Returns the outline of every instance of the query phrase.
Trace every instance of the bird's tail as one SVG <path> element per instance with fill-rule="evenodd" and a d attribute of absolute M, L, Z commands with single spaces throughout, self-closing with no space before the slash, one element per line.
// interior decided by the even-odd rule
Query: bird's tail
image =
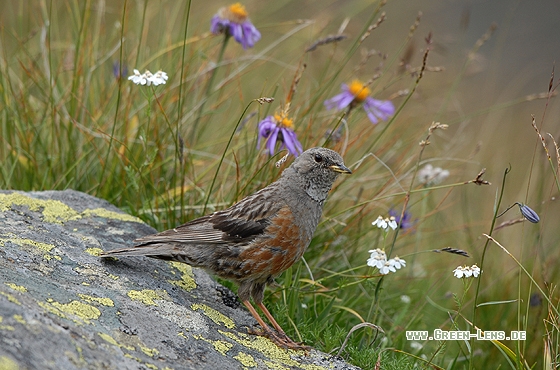
<path fill-rule="evenodd" d="M 130 256 L 162 256 L 169 255 L 173 253 L 173 246 L 164 244 L 159 244 L 155 243 L 153 244 L 143 244 L 137 245 L 133 247 L 117 249 L 101 253 L 98 257 L 107 257 Z"/>

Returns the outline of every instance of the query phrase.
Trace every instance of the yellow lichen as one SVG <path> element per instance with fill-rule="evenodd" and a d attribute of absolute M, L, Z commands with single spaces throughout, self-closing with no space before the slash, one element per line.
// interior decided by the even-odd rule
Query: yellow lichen
<path fill-rule="evenodd" d="M 154 356 L 159 354 L 159 351 L 156 349 L 155 348 L 151 349 L 147 347 L 141 346 L 140 345 L 140 350 L 150 357 L 154 357 Z"/>
<path fill-rule="evenodd" d="M 13 315 L 14 320 L 23 325 L 27 324 L 26 323 L 26 322 L 23 317 L 24 316 L 18 315 Z"/>
<path fill-rule="evenodd" d="M 222 324 L 228 328 L 233 329 L 235 326 L 234 321 L 229 318 L 220 312 L 206 305 L 202 304 L 195 304 L 197 303 L 191 305 L 191 309 L 197 311 L 195 310 L 201 309 L 205 315 L 217 324 Z"/>
<path fill-rule="evenodd" d="M 27 292 L 27 288 L 23 286 L 19 286 L 14 283 L 6 282 L 4 284 L 12 289 L 17 291 L 23 293 Z"/>
<path fill-rule="evenodd" d="M 81 213 L 82 216 L 87 217 L 96 216 L 107 219 L 122 220 L 120 221 L 143 223 L 142 220 L 134 216 L 125 213 L 121 213 L 112 211 L 102 208 L 97 208 L 93 209 L 88 209 Z"/>
<path fill-rule="evenodd" d="M 22 305 L 21 304 L 17 298 L 16 298 L 12 295 L 8 293 L 0 291 L 0 295 L 2 295 L 6 297 L 9 301 L 18 305 Z"/>
<path fill-rule="evenodd" d="M 171 265 L 182 273 L 181 280 L 168 280 L 168 282 L 172 284 L 180 287 L 187 291 L 191 291 L 197 287 L 196 283 L 194 279 L 194 275 L 192 271 L 192 267 L 186 264 L 178 262 L 172 261 L 174 262 L 170 262 Z"/>
<path fill-rule="evenodd" d="M 323 369 L 324 368 L 314 365 L 306 365 L 299 363 L 291 358 L 292 355 L 302 354 L 305 351 L 285 350 L 280 348 L 270 340 L 267 338 L 258 336 L 253 339 L 249 339 L 247 335 L 242 333 L 238 333 L 239 335 L 229 332 L 218 330 L 219 333 L 248 348 L 259 351 L 269 359 L 281 365 L 284 365 L 290 367 L 300 367 L 309 370 Z"/>
<path fill-rule="evenodd" d="M 15 234 L 10 233 L 4 235 L 7 237 L 0 237 L 0 245 L 4 246 L 6 242 L 10 242 L 16 244 L 20 246 L 31 246 L 42 250 L 45 252 L 50 252 L 55 246 L 55 245 L 47 243 L 38 242 L 30 239 L 21 238 L 16 236 Z"/>
<path fill-rule="evenodd" d="M 213 345 L 214 349 L 218 352 L 225 356 L 228 351 L 233 347 L 233 344 L 225 341 L 217 340 L 213 340 L 205 338 L 201 335 L 193 335 L 193 338 L 200 340 L 202 340 Z"/>
<path fill-rule="evenodd" d="M 97 334 L 104 340 L 107 342 L 120 348 L 124 348 L 128 350 L 132 351 L 136 350 L 134 346 L 130 346 L 119 344 L 111 335 L 104 333 L 102 333 L 98 332 Z"/>
<path fill-rule="evenodd" d="M 18 370 L 19 368 L 19 366 L 17 362 L 6 356 L 0 356 L 0 369 L 5 370 Z"/>
<path fill-rule="evenodd" d="M 62 202 L 57 200 L 44 200 L 33 198 L 24 194 L 14 192 L 9 194 L 0 194 L 0 212 L 4 212 L 10 209 L 13 205 L 26 206 L 32 211 L 42 213 L 44 222 L 60 224 L 67 221 L 81 218 L 81 216 L 74 210 Z"/>
<path fill-rule="evenodd" d="M 78 295 L 82 300 L 90 302 L 96 302 L 105 306 L 112 307 L 114 306 L 114 301 L 109 298 L 105 298 L 95 297 L 84 294 L 78 294 Z"/>
<path fill-rule="evenodd" d="M 286 367 L 282 366 L 282 365 L 272 361 L 263 361 L 269 370 L 290 370 Z"/>
<path fill-rule="evenodd" d="M 102 253 L 105 252 L 100 248 L 92 247 L 94 248 L 88 248 L 84 251 L 87 253 L 93 256 L 98 256 Z"/>
<path fill-rule="evenodd" d="M 255 367 L 258 365 L 257 363 L 251 355 L 241 352 L 239 352 L 237 356 L 233 356 L 233 358 L 239 361 L 243 366 L 248 367 Z"/>
<path fill-rule="evenodd" d="M 93 306 L 77 301 L 72 301 L 66 304 L 60 303 L 48 298 L 47 303 L 43 302 L 38 302 L 39 305 L 47 310 L 52 313 L 64 318 L 68 318 L 67 314 L 77 317 L 87 324 L 90 324 L 93 319 L 98 319 L 101 314 L 100 310 Z M 74 320 L 77 324 L 81 324 L 81 321 Z"/>
<path fill-rule="evenodd" d="M 3 317 L 1 315 L 0 317 L 0 330 L 6 330 L 13 331 L 16 329 L 12 326 L 8 325 L 1 325 L 2 321 L 3 321 Z M 1 366 L 0 368 L 1 370 Z"/>
<path fill-rule="evenodd" d="M 9 194 L 0 194 L 0 212 L 7 212 L 13 205 L 20 206 L 26 206 L 32 211 L 42 213 L 44 222 L 61 224 L 68 221 L 80 219 L 84 216 L 87 217 L 96 216 L 108 219 L 142 223 L 139 218 L 126 214 L 112 211 L 102 208 L 88 209 L 80 214 L 78 212 L 62 202 L 57 200 L 47 200 L 37 199 L 21 193 L 14 192 Z"/>
<path fill-rule="evenodd" d="M 157 304 L 153 301 L 156 300 L 160 300 L 162 299 L 161 295 L 157 292 L 153 290 L 144 289 L 143 291 L 132 290 L 127 293 L 128 296 L 133 300 L 139 301 L 146 305 L 152 305 L 157 306 Z"/>
<path fill-rule="evenodd" d="M 109 335 L 105 333 L 98 333 L 100 332 L 96 333 L 104 340 L 109 343 L 116 346 L 119 346 L 115 339 L 113 338 Z"/>

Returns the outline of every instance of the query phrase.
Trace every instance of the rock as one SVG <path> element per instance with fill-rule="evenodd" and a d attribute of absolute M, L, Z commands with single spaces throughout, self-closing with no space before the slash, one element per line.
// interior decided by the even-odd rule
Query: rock
<path fill-rule="evenodd" d="M 256 326 L 256 322 L 244 308 L 240 308 L 236 297 L 227 289 L 213 281 L 204 271 L 182 264 L 141 257 L 131 257 L 105 260 L 96 256 L 102 251 L 130 245 L 133 239 L 156 231 L 140 220 L 124 213 L 107 202 L 79 192 L 69 190 L 24 193 L 0 190 L 0 369 L 238 369 L 242 368 L 279 369 L 358 369 L 340 360 L 314 350 L 308 353 L 281 349 L 265 338 L 247 334 L 247 327 Z"/>

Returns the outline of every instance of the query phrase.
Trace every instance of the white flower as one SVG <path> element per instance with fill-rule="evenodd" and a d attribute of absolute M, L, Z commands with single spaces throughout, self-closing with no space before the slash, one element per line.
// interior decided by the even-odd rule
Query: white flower
<path fill-rule="evenodd" d="M 369 250 L 370 257 L 367 261 L 367 265 L 373 267 L 377 268 L 381 274 L 385 275 L 391 272 L 396 272 L 396 270 L 406 266 L 406 262 L 398 257 L 387 260 L 386 252 L 378 248 L 379 249 Z"/>
<path fill-rule="evenodd" d="M 157 86 L 161 84 L 165 84 L 168 78 L 167 73 L 160 70 L 154 74 L 151 78 L 151 82 L 155 85 L 153 86 Z"/>
<path fill-rule="evenodd" d="M 127 79 L 130 80 L 134 83 L 138 85 L 143 85 L 150 86 L 152 85 L 157 86 L 161 84 L 165 84 L 168 78 L 167 73 L 160 70 L 153 75 L 148 69 L 142 74 L 136 69 L 134 69 L 134 74 Z"/>
<path fill-rule="evenodd" d="M 396 272 L 396 268 L 394 266 L 394 260 L 392 259 L 387 261 L 386 261 L 384 265 L 379 270 L 379 271 L 382 275 L 386 275 L 390 272 Z"/>
<path fill-rule="evenodd" d="M 395 217 L 392 216 L 388 219 L 384 219 L 386 220 L 389 227 L 394 230 L 396 229 L 398 225 L 396 221 Z"/>
<path fill-rule="evenodd" d="M 144 74 L 140 74 L 140 72 L 136 69 L 134 69 L 134 73 L 133 75 L 128 77 L 128 80 L 132 80 L 132 82 L 138 85 L 145 85 L 147 82 L 146 75 Z"/>
<path fill-rule="evenodd" d="M 377 227 L 386 231 L 390 230 L 388 229 L 390 228 L 394 230 L 396 229 L 398 225 L 395 218 L 393 217 L 383 219 L 383 218 L 384 217 L 380 216 L 372 223 L 373 226 L 377 226 Z"/>
<path fill-rule="evenodd" d="M 385 255 L 373 255 L 368 259 L 367 264 L 368 266 L 375 267 L 379 269 L 381 269 L 384 265 L 387 260 Z"/>
<path fill-rule="evenodd" d="M 475 264 L 476 265 L 471 266 L 472 273 L 473 277 L 478 277 L 481 271 L 479 267 Z"/>
<path fill-rule="evenodd" d="M 402 259 L 397 256 L 398 257 L 393 258 L 393 264 L 396 269 L 399 269 L 406 266 L 406 261 Z"/>
<path fill-rule="evenodd" d="M 406 295 L 401 295 L 400 298 L 401 302 L 406 303 L 404 304 L 408 304 L 412 301 L 411 300 L 410 296 Z"/>
<path fill-rule="evenodd" d="M 378 218 L 373 222 L 372 223 L 373 226 L 377 226 L 377 227 L 382 229 L 386 229 L 388 225 L 387 224 L 387 223 L 383 218 L 382 216 L 378 216 Z"/>
<path fill-rule="evenodd" d="M 464 267 L 460 266 L 458 266 L 453 272 L 455 277 L 460 278 L 462 278 L 464 275 Z"/>
<path fill-rule="evenodd" d="M 458 266 L 453 272 L 455 277 L 460 278 L 478 277 L 480 275 L 481 271 L 479 267 L 475 265 L 474 265 L 470 267 L 466 266 Z"/>
<path fill-rule="evenodd" d="M 421 183 L 429 185 L 435 185 L 440 183 L 446 179 L 450 174 L 448 170 L 444 170 L 439 167 L 434 167 L 430 164 L 428 164 L 418 171 L 417 176 L 418 179 Z"/>
<path fill-rule="evenodd" d="M 379 270 L 384 265 L 387 260 L 387 259 L 386 255 L 384 251 L 380 249 L 376 249 L 374 250 L 370 250 L 369 253 L 371 253 L 370 257 L 367 262 L 367 265 L 378 268 Z"/>

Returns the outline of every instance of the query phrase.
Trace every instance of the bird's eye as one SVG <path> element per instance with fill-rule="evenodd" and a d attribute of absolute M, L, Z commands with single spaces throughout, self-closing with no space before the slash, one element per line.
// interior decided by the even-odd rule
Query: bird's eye
<path fill-rule="evenodd" d="M 314 158 L 317 163 L 319 163 L 323 161 L 323 157 L 319 154 L 315 154 Z"/>

